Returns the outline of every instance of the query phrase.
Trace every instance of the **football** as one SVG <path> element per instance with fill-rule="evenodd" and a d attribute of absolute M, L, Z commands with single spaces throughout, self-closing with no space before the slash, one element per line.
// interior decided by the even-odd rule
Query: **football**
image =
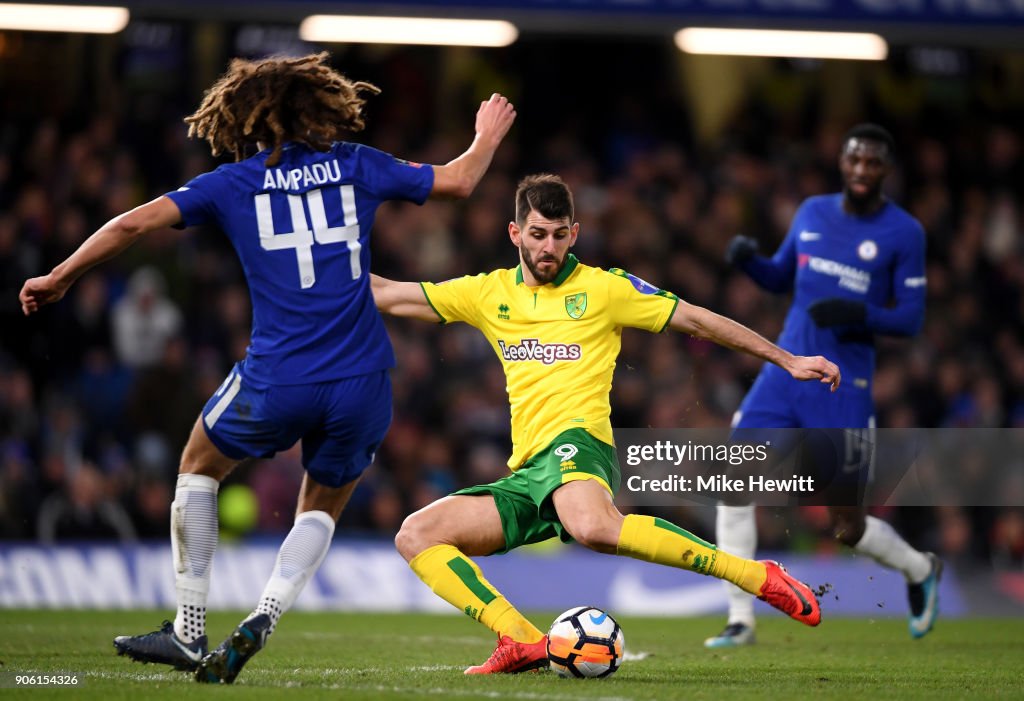
<path fill-rule="evenodd" d="M 549 630 L 547 649 L 551 669 L 562 677 L 579 678 L 601 678 L 610 676 L 619 668 L 625 650 L 624 635 L 616 620 L 604 611 L 593 607 L 584 606 L 568 610 L 557 617 Z"/>

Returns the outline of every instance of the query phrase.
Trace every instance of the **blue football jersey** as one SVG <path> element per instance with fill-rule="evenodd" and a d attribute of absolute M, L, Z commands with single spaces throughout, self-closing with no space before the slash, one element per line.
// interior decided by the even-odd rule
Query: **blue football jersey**
<path fill-rule="evenodd" d="M 870 390 L 875 363 L 874 334 L 908 336 L 916 334 L 923 324 L 925 308 L 925 232 L 915 218 L 894 203 L 888 201 L 877 213 L 864 217 L 847 214 L 842 207 L 842 193 L 807 198 L 797 211 L 785 240 L 771 259 L 755 256 L 741 266 L 761 286 L 773 292 L 793 291 L 794 297 L 777 344 L 797 355 L 823 355 L 838 365 L 844 379 L 840 389 Z M 839 297 L 864 302 L 868 311 L 865 325 L 818 328 L 807 312 L 808 306 L 819 299 Z M 772 365 L 763 372 L 785 372 Z"/>
<path fill-rule="evenodd" d="M 431 166 L 410 163 L 364 145 L 342 142 L 321 153 L 299 143 L 287 144 L 278 166 L 266 168 L 269 150 L 194 178 L 179 190 L 166 194 L 179 206 L 185 226 L 216 222 L 230 239 L 240 258 L 252 297 L 253 329 L 244 367 L 246 378 L 269 384 L 298 384 L 335 380 L 393 367 L 396 360 L 382 321 L 375 307 L 370 286 L 369 238 L 377 207 L 386 200 L 408 200 L 422 205 L 432 190 L 434 174 Z"/>

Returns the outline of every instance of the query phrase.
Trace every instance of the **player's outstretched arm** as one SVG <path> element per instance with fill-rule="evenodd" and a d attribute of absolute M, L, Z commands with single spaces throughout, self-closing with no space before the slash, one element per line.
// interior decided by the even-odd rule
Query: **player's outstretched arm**
<path fill-rule="evenodd" d="M 735 236 L 730 242 L 727 248 L 725 258 L 728 264 L 743 271 L 761 287 L 772 293 L 785 293 L 793 288 L 796 259 L 792 232 L 770 259 L 757 254 L 759 247 L 756 240 L 746 236 Z"/>
<path fill-rule="evenodd" d="M 425 321 L 438 322 L 443 320 L 431 306 L 420 284 L 413 282 L 401 282 L 371 274 L 371 286 L 376 306 L 381 313 L 401 317 L 421 319 Z"/>
<path fill-rule="evenodd" d="M 490 164 L 498 147 L 510 128 L 516 117 L 515 107 L 503 96 L 495 92 L 488 101 L 482 102 L 476 116 L 476 135 L 471 145 L 462 155 L 443 166 L 434 166 L 434 183 L 430 197 L 451 199 L 468 197 L 479 183 Z"/>
<path fill-rule="evenodd" d="M 833 392 L 840 384 L 840 371 L 836 365 L 822 356 L 796 356 L 777 346 L 755 332 L 739 323 L 704 308 L 680 301 L 668 325 L 674 330 L 712 341 L 722 346 L 748 353 L 780 366 L 798 380 L 819 380 L 830 385 Z"/>
<path fill-rule="evenodd" d="M 119 254 L 144 234 L 179 223 L 182 217 L 177 206 L 170 198 L 163 196 L 118 216 L 106 223 L 84 242 L 75 252 L 46 275 L 30 279 L 25 282 L 19 296 L 23 314 L 28 315 L 37 311 L 42 306 L 59 301 L 78 278 L 94 266 Z"/>

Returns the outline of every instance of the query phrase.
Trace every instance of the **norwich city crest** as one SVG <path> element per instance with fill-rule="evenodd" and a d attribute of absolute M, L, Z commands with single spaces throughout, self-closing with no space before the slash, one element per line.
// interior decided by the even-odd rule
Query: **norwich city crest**
<path fill-rule="evenodd" d="M 578 319 L 582 317 L 586 310 L 587 306 L 587 293 L 583 292 L 572 295 L 565 296 L 565 307 L 569 316 L 574 319 Z"/>

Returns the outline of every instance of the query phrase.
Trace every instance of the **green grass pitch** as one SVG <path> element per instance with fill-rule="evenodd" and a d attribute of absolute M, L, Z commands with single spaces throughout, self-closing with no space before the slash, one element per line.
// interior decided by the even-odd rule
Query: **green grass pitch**
<path fill-rule="evenodd" d="M 461 669 L 487 658 L 495 641 L 488 631 L 464 617 L 398 614 L 289 613 L 271 640 L 229 688 L 198 685 L 188 675 L 160 666 L 139 664 L 116 655 L 110 641 L 117 634 L 135 634 L 155 629 L 165 614 L 158 612 L 0 610 L 0 670 L 6 686 L 0 693 L 5 698 L 97 700 L 202 699 L 289 699 L 517 699 L 525 701 L 637 701 L 671 699 L 745 699 L 1002 698 L 1024 698 L 1024 620 L 942 620 L 926 639 L 911 641 L 903 619 L 827 619 L 815 630 L 781 618 L 764 616 L 759 623 L 759 645 L 726 652 L 704 650 L 701 640 L 721 629 L 722 618 L 657 619 L 621 617 L 629 654 L 647 653 L 643 659 L 628 659 L 618 673 L 608 680 L 565 680 L 545 672 L 502 677 L 464 677 Z M 31 672 L 76 673 L 81 683 L 75 688 L 11 688 L 13 674 Z M 234 627 L 241 614 L 216 613 L 210 616 L 209 628 L 214 645 Z M 546 625 L 555 612 L 531 616 Z"/>

